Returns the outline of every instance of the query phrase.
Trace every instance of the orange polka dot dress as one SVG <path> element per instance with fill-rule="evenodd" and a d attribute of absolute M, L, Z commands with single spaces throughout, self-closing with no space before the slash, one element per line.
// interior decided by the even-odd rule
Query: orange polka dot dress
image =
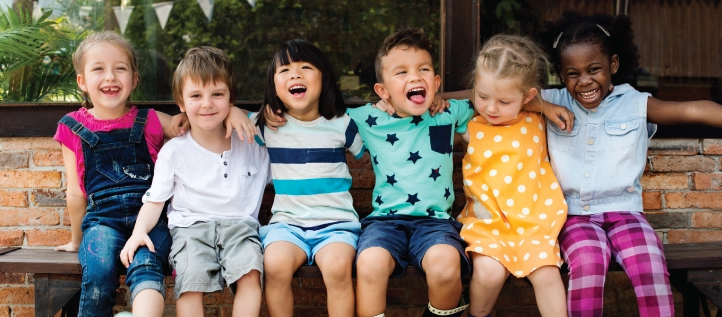
<path fill-rule="evenodd" d="M 539 113 L 521 112 L 512 124 L 507 126 L 490 126 L 481 115 L 468 122 L 469 144 L 462 166 L 467 202 L 458 219 L 464 225 L 460 233 L 463 240 L 468 243 L 467 252 L 483 254 L 498 260 L 512 274 L 518 277 L 525 277 L 539 267 L 550 265 L 560 266 L 563 262 L 557 238 L 566 219 L 567 206 L 561 189 L 550 165 L 546 145 L 545 125 Z"/>

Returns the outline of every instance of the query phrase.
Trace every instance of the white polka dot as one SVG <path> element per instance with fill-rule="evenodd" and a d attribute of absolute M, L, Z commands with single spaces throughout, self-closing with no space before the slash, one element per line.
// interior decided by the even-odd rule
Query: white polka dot
<path fill-rule="evenodd" d="M 555 214 L 560 215 L 565 213 L 565 211 L 564 210 L 560 210 Z"/>
<path fill-rule="evenodd" d="M 528 253 L 526 253 L 523 258 L 524 261 L 528 260 L 530 256 L 530 254 Z"/>
<path fill-rule="evenodd" d="M 512 147 L 514 148 L 518 148 L 520 145 L 521 144 L 517 141 L 513 141 L 512 143 Z"/>
<path fill-rule="evenodd" d="M 497 229 L 493 229 L 492 231 L 492 235 L 493 234 L 497 236 L 499 235 L 499 231 Z"/>
<path fill-rule="evenodd" d="M 477 120 L 477 118 L 475 117 L 471 119 L 473 120 L 470 120 L 476 122 Z"/>
<path fill-rule="evenodd" d="M 541 259 L 545 259 L 547 258 L 547 254 L 546 252 L 542 252 L 539 254 L 539 258 Z"/>
<path fill-rule="evenodd" d="M 518 230 L 516 230 L 518 234 L 524 234 L 524 228 L 520 227 L 518 228 L 516 229 Z"/>
<path fill-rule="evenodd" d="M 471 165 L 472 164 L 468 163 L 463 167 L 468 170 L 469 169 L 471 168 Z"/>
<path fill-rule="evenodd" d="M 481 190 L 488 191 L 489 187 L 488 188 L 487 184 L 482 184 L 481 188 L 483 189 Z"/>
<path fill-rule="evenodd" d="M 492 177 L 497 175 L 497 171 L 495 169 L 491 169 L 493 170 L 490 170 L 489 175 L 492 176 Z"/>
<path fill-rule="evenodd" d="M 531 122 L 532 120 L 532 118 L 531 117 L 527 117 L 525 118 L 526 122 Z"/>
<path fill-rule="evenodd" d="M 542 124 L 540 123 L 538 127 L 539 127 L 540 130 L 543 130 L 544 128 Z"/>
<path fill-rule="evenodd" d="M 512 199 L 508 199 L 507 202 L 506 202 L 509 207 L 513 206 L 514 204 L 514 200 Z"/>
<path fill-rule="evenodd" d="M 527 188 L 523 185 L 519 185 L 518 187 L 518 191 L 521 193 L 524 193 L 526 189 Z"/>
<path fill-rule="evenodd" d="M 556 190 L 559 186 L 558 183 L 555 182 L 551 184 L 551 188 L 552 190 Z"/>
<path fill-rule="evenodd" d="M 474 152 L 474 148 L 472 147 L 468 147 L 467 151 L 469 155 L 470 154 L 473 154 Z"/>
<path fill-rule="evenodd" d="M 503 241 L 499 241 L 499 242 L 501 245 L 506 247 L 506 245 Z"/>
<path fill-rule="evenodd" d="M 536 177 L 536 173 L 534 171 L 530 171 L 532 172 L 529 172 L 529 176 L 531 179 L 535 179 Z"/>
<path fill-rule="evenodd" d="M 532 240 L 531 243 L 535 245 L 539 245 L 540 243 L 540 241 L 536 240 Z"/>
<path fill-rule="evenodd" d="M 554 227 L 556 223 L 556 220 L 555 220 L 551 223 L 551 227 Z"/>
<path fill-rule="evenodd" d="M 546 174 L 546 170 L 544 168 L 540 168 L 540 173 L 541 175 L 545 175 Z"/>
<path fill-rule="evenodd" d="M 539 219 L 543 220 L 547 218 L 547 215 L 543 213 L 539 215 Z"/>
<path fill-rule="evenodd" d="M 523 246 L 521 245 L 523 244 L 525 240 L 521 240 L 519 243 L 519 246 Z"/>
<path fill-rule="evenodd" d="M 549 239 L 551 237 L 549 235 L 545 235 L 543 236 L 545 239 Z"/>
<path fill-rule="evenodd" d="M 483 252 L 483 248 L 478 246 L 476 247 L 475 247 L 474 251 L 478 253 L 479 253 Z"/>
<path fill-rule="evenodd" d="M 566 200 L 563 200 L 564 205 L 568 205 L 567 204 Z"/>
<path fill-rule="evenodd" d="M 469 186 L 473 185 L 473 182 L 472 181 L 467 179 L 466 181 L 465 179 L 465 183 L 468 187 Z"/>
<path fill-rule="evenodd" d="M 553 200 L 551 199 L 546 199 L 545 201 L 545 205 L 548 206 L 550 206 L 553 202 Z"/>
<path fill-rule="evenodd" d="M 513 261 L 516 262 L 517 262 L 517 256 L 513 256 Z"/>
<path fill-rule="evenodd" d="M 509 259 L 508 255 L 504 254 L 504 258 L 508 263 L 510 261 L 510 257 Z"/>
<path fill-rule="evenodd" d="M 538 136 L 534 136 L 533 139 L 533 140 L 535 143 L 539 143 L 540 140 Z"/>
<path fill-rule="evenodd" d="M 550 156 L 546 156 L 545 158 L 545 162 L 550 162 L 549 157 Z"/>
<path fill-rule="evenodd" d="M 505 226 L 508 230 L 510 228 L 510 224 L 508 223 L 504 223 Z M 506 216 L 506 213 L 505 214 Z"/>
<path fill-rule="evenodd" d="M 492 155 L 492 151 L 488 150 L 486 151 L 485 151 L 483 155 L 485 156 L 483 157 L 490 158 Z"/>
<path fill-rule="evenodd" d="M 509 161 L 509 159 L 510 159 L 508 155 L 504 155 L 501 157 L 501 161 L 505 163 Z"/>
<path fill-rule="evenodd" d="M 512 178 L 511 176 L 507 176 L 504 178 L 504 182 L 507 184 L 510 184 L 512 182 Z"/>
<path fill-rule="evenodd" d="M 522 127 L 521 129 L 521 133 L 523 134 L 527 134 L 528 131 L 527 131 L 526 127 Z"/>
<path fill-rule="evenodd" d="M 516 215 L 520 218 L 524 218 L 527 216 L 523 214 L 521 214 Z"/>
<path fill-rule="evenodd" d="M 502 140 L 502 136 L 498 135 L 494 137 L 494 141 L 496 142 L 500 142 Z"/>
<path fill-rule="evenodd" d="M 466 229 L 469 230 L 473 228 L 474 224 L 475 223 L 470 223 L 467 227 Z"/>
<path fill-rule="evenodd" d="M 482 139 L 484 137 L 484 133 L 483 132 L 479 132 L 476 134 L 476 138 L 478 139 Z"/>
<path fill-rule="evenodd" d="M 481 171 L 481 167 L 477 167 L 474 171 L 474 173 L 477 173 Z"/>
<path fill-rule="evenodd" d="M 538 198 L 537 194 L 534 194 L 533 197 L 532 196 L 534 202 L 535 202 L 539 199 Z"/>
<path fill-rule="evenodd" d="M 489 197 L 487 195 L 483 194 L 480 196 L 480 197 L 482 201 L 487 201 Z"/>
<path fill-rule="evenodd" d="M 522 209 L 522 213 L 525 215 L 529 215 L 530 211 L 530 209 L 525 207 L 525 208 Z"/>
<path fill-rule="evenodd" d="M 481 242 L 482 241 L 476 240 L 475 243 L 480 244 Z"/>
<path fill-rule="evenodd" d="M 533 150 L 532 149 L 528 149 L 527 151 L 527 155 L 530 156 L 534 155 L 533 154 Z"/>
<path fill-rule="evenodd" d="M 511 241 L 509 241 L 508 244 L 512 247 L 516 246 L 515 245 L 515 243 Z"/>
<path fill-rule="evenodd" d="M 551 246 L 555 246 L 556 242 L 555 240 L 550 240 L 548 241 Z"/>
<path fill-rule="evenodd" d="M 520 161 L 517 165 L 517 169 L 520 170 L 522 170 L 523 166 L 523 163 L 521 162 Z"/>
<path fill-rule="evenodd" d="M 486 224 L 490 224 L 492 223 L 492 219 L 483 219 L 483 222 Z"/>
<path fill-rule="evenodd" d="M 490 244 L 489 247 L 494 249 L 498 247 L 497 244 Z"/>

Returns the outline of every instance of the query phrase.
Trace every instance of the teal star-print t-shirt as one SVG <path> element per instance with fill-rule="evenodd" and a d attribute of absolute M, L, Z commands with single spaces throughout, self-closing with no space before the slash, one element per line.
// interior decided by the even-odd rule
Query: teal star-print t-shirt
<path fill-rule="evenodd" d="M 355 121 L 362 139 L 370 154 L 376 179 L 372 197 L 374 210 L 369 216 L 402 215 L 448 219 L 454 199 L 452 176 L 453 164 L 452 153 L 454 133 L 465 133 L 467 123 L 473 116 L 474 110 L 472 104 L 467 100 L 449 100 L 451 106 L 443 112 L 432 117 L 427 112 L 421 115 L 402 118 L 395 115 L 392 116 L 368 104 L 357 108 L 348 109 L 347 113 Z"/>

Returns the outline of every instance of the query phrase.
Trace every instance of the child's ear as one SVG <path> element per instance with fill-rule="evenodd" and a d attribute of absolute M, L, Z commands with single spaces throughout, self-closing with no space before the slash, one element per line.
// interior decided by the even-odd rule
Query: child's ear
<path fill-rule="evenodd" d="M 385 86 L 381 83 L 376 83 L 374 86 L 374 90 L 381 99 L 385 100 L 389 99 L 390 95 L 388 91 L 386 90 Z"/>
<path fill-rule="evenodd" d="M 81 91 L 87 92 L 87 87 L 85 84 L 84 78 L 82 74 L 77 74 L 76 76 L 76 80 L 79 87 Z"/>
<path fill-rule="evenodd" d="M 179 106 L 180 110 L 180 112 L 184 113 L 186 112 L 185 107 L 183 101 L 181 101 L 176 104 Z"/>
<path fill-rule="evenodd" d="M 435 85 L 435 89 L 434 91 L 438 92 L 441 82 L 440 76 L 439 75 L 435 75 L 435 80 L 434 78 Z"/>
<path fill-rule="evenodd" d="M 526 91 L 523 102 L 523 105 L 525 105 L 531 101 L 534 97 L 536 97 L 539 92 L 537 88 L 533 87 Z"/>
<path fill-rule="evenodd" d="M 139 78 L 139 74 L 136 72 L 134 73 L 133 84 L 133 89 L 137 88 L 137 86 Z"/>
<path fill-rule="evenodd" d="M 610 63 L 611 69 L 611 73 L 615 75 L 618 70 L 619 66 L 619 58 L 617 54 L 614 54 L 611 59 Z"/>

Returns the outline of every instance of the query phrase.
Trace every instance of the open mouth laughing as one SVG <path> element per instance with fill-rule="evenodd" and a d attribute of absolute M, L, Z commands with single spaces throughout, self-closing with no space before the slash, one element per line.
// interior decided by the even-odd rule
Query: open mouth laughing
<path fill-rule="evenodd" d="M 406 95 L 409 100 L 416 104 L 422 104 L 425 100 L 426 95 L 426 91 L 425 88 L 421 87 L 416 87 L 418 88 L 412 88 L 412 89 L 408 91 Z"/>
<path fill-rule="evenodd" d="M 100 92 L 106 95 L 117 95 L 120 91 L 121 90 L 119 87 L 115 86 L 111 87 L 104 87 L 100 89 Z"/>
<path fill-rule="evenodd" d="M 302 98 L 305 94 L 307 90 L 307 87 L 303 85 L 297 84 L 292 86 L 291 86 L 288 91 L 292 94 L 293 97 L 298 98 Z"/>
<path fill-rule="evenodd" d="M 579 94 L 582 99 L 588 101 L 596 99 L 600 91 L 600 89 L 599 88 L 584 92 L 580 92 Z"/>

